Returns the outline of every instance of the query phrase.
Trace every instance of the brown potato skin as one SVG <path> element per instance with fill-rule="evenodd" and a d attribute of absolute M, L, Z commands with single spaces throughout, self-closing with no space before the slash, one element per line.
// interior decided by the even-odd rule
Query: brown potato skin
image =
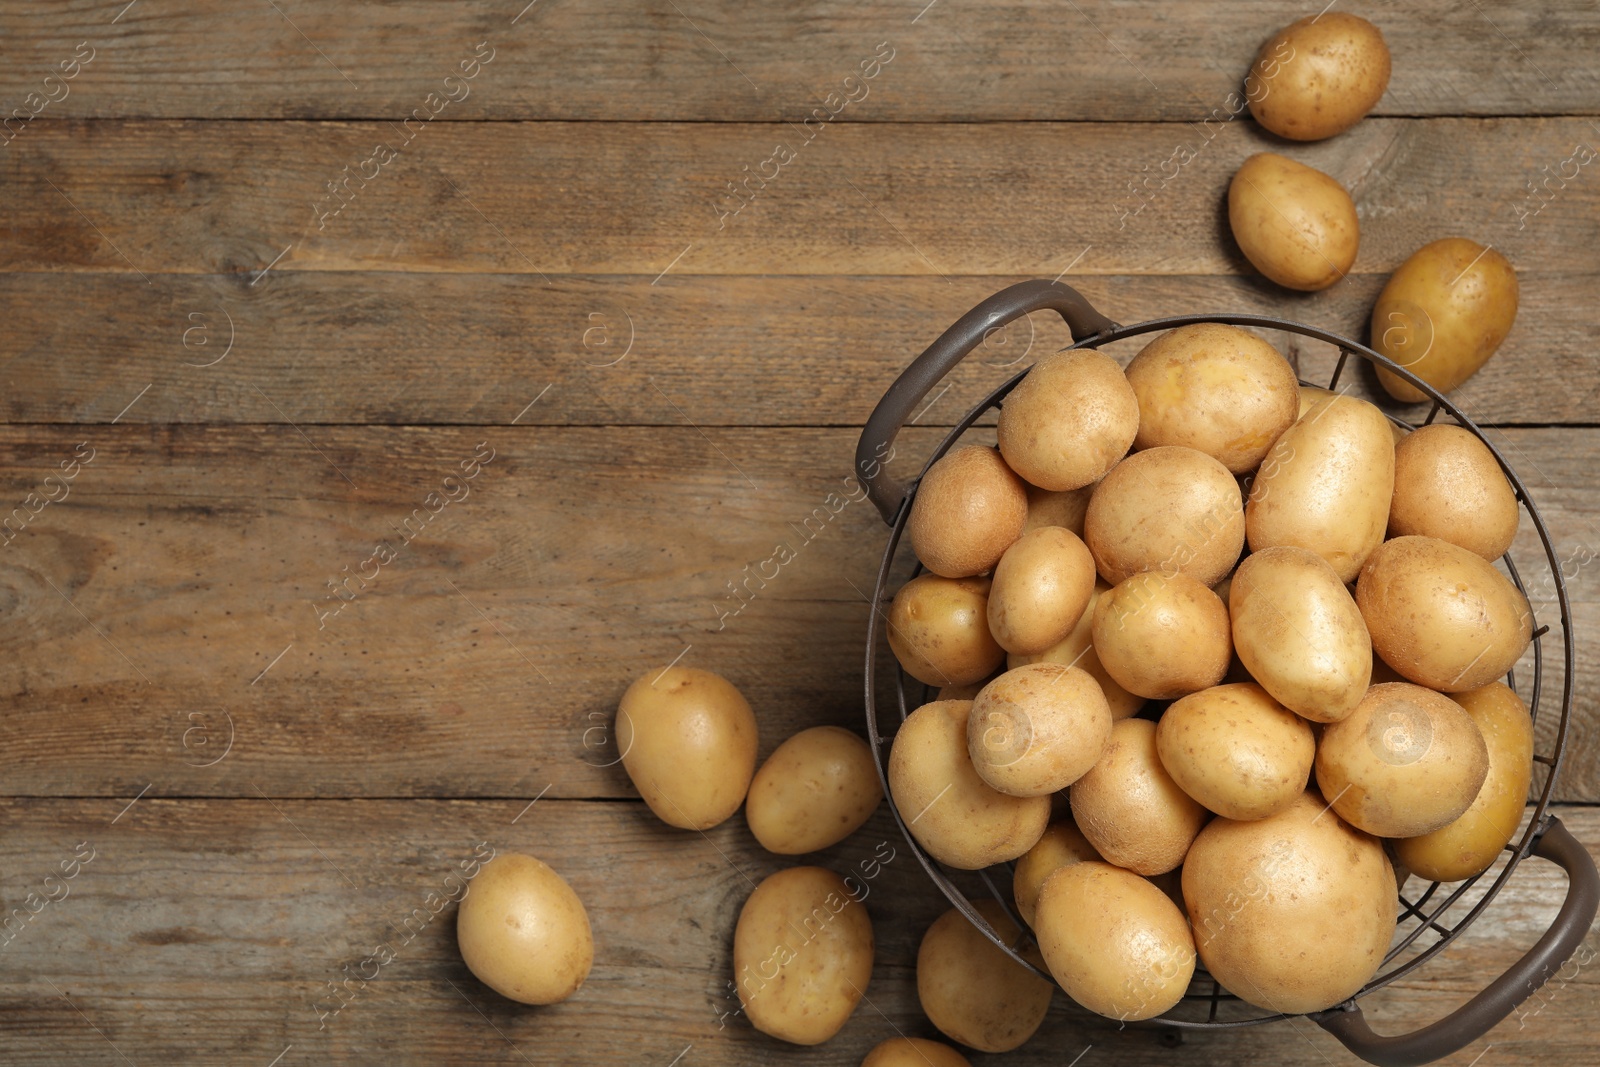
<path fill-rule="evenodd" d="M 1397 445 L 1395 453 L 1395 489 L 1389 516 L 1389 537 L 1416 535 L 1448 540 L 1492 562 L 1508 551 L 1519 526 L 1520 512 L 1515 493 L 1489 448 L 1474 434 L 1456 425 L 1434 424 L 1418 428 Z"/>
<path fill-rule="evenodd" d="M 949 579 L 933 574 L 922 574 L 906 583 L 895 595 L 887 615 L 886 627 L 889 644 L 900 665 L 917 680 L 932 686 L 957 686 L 983 681 L 1002 665 L 1006 654 L 990 633 L 987 618 L 987 600 L 991 585 L 988 578 Z"/>
<path fill-rule="evenodd" d="M 1058 526 L 1069 530 L 1081 538 L 1084 531 L 1084 520 L 1095 482 L 1077 489 L 1054 492 L 1027 485 L 1028 513 L 1024 528 L 1024 533 L 1043 526 Z"/>
<path fill-rule="evenodd" d="M 1057 644 L 1035 655 L 1008 654 L 1006 664 L 1009 670 L 1039 661 L 1079 667 L 1095 679 L 1107 701 L 1114 720 L 1132 717 L 1145 705 L 1147 699 L 1130 693 L 1119 685 L 1106 671 L 1092 645 L 1093 614 L 1100 598 L 1110 591 L 1110 587 L 1102 580 L 1097 582 L 1083 614 L 1071 632 Z M 976 691 L 966 697 L 975 699 Z M 945 694 L 941 691 L 940 699 L 946 699 Z"/>
<path fill-rule="evenodd" d="M 967 720 L 968 750 L 978 774 L 992 787 L 1011 796 L 1046 796 L 1067 787 L 1097 762 L 1109 738 L 1113 722 L 1110 709 L 1096 681 L 1081 668 L 1041 662 L 1007 671 L 979 692 Z"/>
<path fill-rule="evenodd" d="M 1228 612 L 1218 596 L 1203 584 L 1188 575 L 1152 572 L 1133 575 L 1097 600 L 1093 630 L 1094 646 L 1104 668 L 1117 683 L 1132 694 L 1153 699 L 1174 699 L 1218 684 L 1226 674 L 1233 652 Z"/>
<path fill-rule="evenodd" d="M 653 669 L 631 684 L 619 704 L 616 727 L 622 765 L 651 810 L 666 824 L 683 829 L 705 830 L 726 820 L 743 803 L 755 770 L 759 731 L 754 713 L 736 687 L 714 672 L 672 665 L 664 671 Z"/>
<path fill-rule="evenodd" d="M 526 1004 L 543 1005 L 567 999 L 579 989 L 593 965 L 594 945 L 587 913 L 579 897 L 556 871 L 533 857 L 517 853 L 499 853 L 482 866 L 461 903 L 456 922 L 459 951 L 468 969 L 481 981 L 504 997 Z"/>
<path fill-rule="evenodd" d="M 1075 490 L 1097 481 L 1126 454 L 1138 431 L 1138 403 L 1119 365 L 1108 356 L 1089 349 L 1076 349 L 1044 355 L 1005 399 L 997 423 L 998 447 L 1009 466 L 1030 484 L 1051 491 Z"/>
<path fill-rule="evenodd" d="M 1477 372 L 1497 350 L 1514 325 L 1520 290 L 1514 269 L 1501 253 L 1465 238 L 1445 238 L 1423 246 L 1393 273 L 1375 303 L 1371 321 L 1372 347 L 1444 394 L 1452 391 Z M 1407 402 L 1423 402 L 1427 394 L 1384 368 L 1376 370 L 1380 382 L 1393 398 Z"/>
<path fill-rule="evenodd" d="M 1314 141 L 1331 137 L 1355 125 L 1374 107 L 1386 90 L 1391 71 L 1391 57 L 1380 30 L 1367 20 L 1343 12 L 1329 11 L 1317 16 L 1306 16 L 1280 31 L 1262 45 L 1246 79 L 1246 95 L 1256 121 L 1270 132 L 1295 141 Z"/>
<path fill-rule="evenodd" d="M 1036 1031 L 1046 1015 L 1053 991 L 1052 985 L 1018 965 L 957 909 L 950 909 L 931 925 L 920 942 L 916 965 L 917 990 L 922 1009 L 934 1026 L 952 1040 L 985 1053 L 1009 1052 L 1026 1042 Z M 1016 948 L 1026 939 L 1023 932 L 994 899 L 975 899 L 974 906 L 997 934 Z"/>
<path fill-rule="evenodd" d="M 824 849 L 845 839 L 869 819 L 884 797 L 869 745 L 858 735 L 841 727 L 825 725 L 803 730 L 784 741 L 758 769 L 749 789 L 745 806 L 746 819 L 754 837 L 768 851 L 784 855 L 797 855 Z"/>
<path fill-rule="evenodd" d="M 1228 201 L 1229 225 L 1241 251 L 1263 276 L 1284 287 L 1302 291 L 1317 291 L 1333 285 L 1351 271 L 1358 250 L 1360 233 L 1359 218 L 1349 193 L 1329 175 L 1274 153 L 1259 153 L 1246 160 L 1230 183 Z"/>
<path fill-rule="evenodd" d="M 1027 515 L 1026 486 L 993 448 L 966 446 L 955 448 L 932 464 L 919 483 L 905 530 L 917 557 L 932 573 L 951 578 L 971 577 L 992 570 L 1008 547 L 1021 536 Z"/>
<path fill-rule="evenodd" d="M 1157 752 L 1166 771 L 1185 792 L 1207 809 L 1232 820 L 1251 820 L 1269 817 L 1293 803 L 1306 787 L 1315 752 L 1315 740 L 1309 723 L 1275 701 L 1260 685 L 1249 683 L 1214 687 L 1175 701 L 1163 714 L 1156 727 Z"/>
<path fill-rule="evenodd" d="M 1147 877 L 1162 874 L 1178 867 L 1209 814 L 1176 783 L 1161 763 L 1156 746 L 1156 723 L 1141 719 L 1128 719 L 1116 724 L 1101 760 L 1068 790 L 1073 819 L 1085 839 L 1110 863 Z"/>
<path fill-rule="evenodd" d="M 1013 897 L 1019 915 L 1030 928 L 1035 925 L 1035 908 L 1045 880 L 1060 867 L 1087 860 L 1100 860 L 1101 856 L 1069 819 L 1051 823 L 1039 841 L 1015 863 L 1013 875 Z"/>
<path fill-rule="evenodd" d="M 1083 541 L 1070 530 L 1049 525 L 1025 533 L 1007 549 L 995 567 L 986 611 L 992 636 L 1009 653 L 1037 655 L 1066 638 L 1081 617 L 1093 592 L 1097 576 L 1094 559 Z"/>
<path fill-rule="evenodd" d="M 1228 573 L 1237 560 L 1245 538 L 1243 502 L 1237 481 L 1220 461 L 1195 449 L 1179 446 L 1157 446 L 1133 454 L 1108 473 L 1093 493 L 1086 516 L 1084 538 L 1104 579 L 1114 585 L 1137 573 L 1148 571 L 1185 574 L 1210 587 Z"/>
<path fill-rule="evenodd" d="M 946 1045 L 926 1039 L 899 1036 L 883 1041 L 872 1049 L 862 1061 L 861 1067 L 970 1067 L 970 1062 L 956 1050 Z"/>
<path fill-rule="evenodd" d="M 1370 633 L 1374 650 L 1399 674 L 1416 684 L 1447 693 L 1476 689 L 1507 674 L 1531 642 L 1532 612 L 1525 597 L 1512 583 L 1481 556 L 1450 542 L 1422 536 L 1402 536 L 1383 543 L 1362 568 L 1355 597 Z"/>

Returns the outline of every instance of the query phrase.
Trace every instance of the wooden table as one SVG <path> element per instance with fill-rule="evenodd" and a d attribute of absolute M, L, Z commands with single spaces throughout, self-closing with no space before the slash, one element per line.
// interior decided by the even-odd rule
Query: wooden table
<path fill-rule="evenodd" d="M 0 951 L 0 1060 L 10 1065 L 224 1063 L 850 1064 L 895 1031 L 934 1037 L 915 1000 L 917 938 L 942 907 L 885 812 L 817 861 L 842 869 L 898 847 L 871 893 L 879 954 L 867 1001 L 836 1040 L 815 1050 L 781 1046 L 730 1015 L 730 930 L 752 881 L 787 864 L 756 847 L 740 817 L 704 835 L 666 830 L 635 799 L 607 732 L 617 698 L 633 677 L 673 660 L 725 673 L 759 711 L 763 754 L 804 725 L 860 725 L 861 643 L 884 529 L 863 502 L 797 531 L 847 479 L 857 429 L 893 374 L 969 305 L 1014 279 L 1063 275 L 1118 321 L 1206 310 L 1285 314 L 1360 339 L 1383 278 L 1418 245 L 1454 233 L 1494 244 L 1518 267 L 1522 313 L 1500 355 L 1456 395 L 1527 479 L 1569 567 L 1580 668 L 1559 815 L 1600 851 L 1596 548 L 1600 178 L 1568 161 L 1598 136 L 1600 16 L 1592 4 L 1357 3 L 1388 35 L 1395 76 L 1375 115 L 1335 140 L 1283 149 L 1351 188 L 1365 229 L 1355 274 L 1326 293 L 1293 295 L 1253 277 L 1226 233 L 1222 191 L 1243 157 L 1276 144 L 1230 101 L 1259 42 L 1307 10 L 1271 4 L 877 2 L 758 7 L 715 0 L 396 0 L 373 6 L 287 0 L 20 0 L 0 8 L 4 106 L 0 483 L 10 515 L 0 563 L 6 638 L 0 738 L 0 899 L 18 920 Z M 539 854 L 586 899 L 598 942 L 595 969 L 579 996 L 544 1010 L 510 1004 L 474 981 L 455 952 L 451 872 L 482 846 Z M 1347 1064 L 1355 1059 L 1307 1021 L 1172 1041 L 1162 1029 L 1116 1029 L 1058 999 L 1016 1064 Z M 1563 879 L 1533 860 L 1489 914 L 1431 967 L 1368 1001 L 1376 1026 L 1393 1033 L 1445 1014 L 1518 956 L 1552 919 Z M 1574 965 L 1524 1010 L 1448 1063 L 1594 1064 L 1600 1057 L 1595 971 Z M 1060 323 L 1037 317 L 993 337 L 919 416 L 900 461 L 911 466 L 981 393 L 1066 338 Z M 724 619 L 727 586 L 782 543 L 803 547 L 740 613 Z M 1332 354 L 1295 344 L 1303 374 L 1326 375 Z"/>

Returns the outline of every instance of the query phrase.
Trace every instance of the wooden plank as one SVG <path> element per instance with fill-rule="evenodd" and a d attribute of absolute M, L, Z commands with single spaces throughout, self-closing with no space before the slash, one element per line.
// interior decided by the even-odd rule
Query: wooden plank
<path fill-rule="evenodd" d="M 0 552 L 0 595 L 13 645 L 0 668 L 0 778 L 15 795 L 165 796 L 521 796 L 548 787 L 552 797 L 631 797 L 605 728 L 626 685 L 672 659 L 721 671 L 746 691 L 762 722 L 762 752 L 817 720 L 860 728 L 863 632 L 885 534 L 882 523 L 846 482 L 856 437 L 854 430 L 660 427 L 542 428 L 10 427 L 0 433 L 0 497 L 27 510 L 27 494 L 60 495 L 64 486 L 43 479 L 88 444 L 65 499 L 44 506 Z M 1561 798 L 1600 800 L 1599 586 L 1589 565 L 1600 546 L 1593 510 L 1600 429 L 1512 429 L 1491 435 L 1523 473 L 1568 566 L 1578 644 L 1577 697 Z M 893 464 L 910 474 L 942 432 L 915 427 Z M 445 482 L 461 462 L 494 451 L 471 483 Z M 1535 535 L 1526 524 L 1515 549 L 1533 580 Z M 1554 622 L 1549 589 L 1535 597 L 1541 618 Z M 1540 738 L 1548 746 L 1555 721 L 1546 714 Z M 397 555 L 386 564 L 374 552 L 380 542 Z M 1551 663 L 1546 685 L 1559 685 L 1559 663 Z"/>
<path fill-rule="evenodd" d="M 861 425 L 892 378 L 964 310 L 1019 277 L 666 277 L 557 276 L 550 287 L 526 275 L 273 272 L 256 288 L 221 275 L 156 275 L 157 300 L 136 277 L 124 274 L 0 274 L 0 306 L 8 307 L 8 358 L 0 367 L 0 420 L 15 423 L 213 423 L 555 424 L 774 425 Z M 1519 321 L 1494 360 L 1453 397 L 1485 423 L 1594 422 L 1600 326 L 1591 304 L 1600 276 L 1523 272 Z M 1363 342 L 1383 275 L 1356 275 L 1313 300 L 1283 294 L 1244 276 L 1067 276 L 1095 305 L 1122 322 L 1197 312 L 1248 312 L 1297 318 Z M 952 386 L 924 411 L 920 425 L 951 425 L 980 397 L 1040 355 L 1071 342 L 1059 317 L 1044 312 L 997 334 L 948 379 Z M 1323 346 L 1301 340 L 1284 346 L 1308 378 L 1326 382 L 1334 355 Z M 1414 418 L 1422 409 L 1392 405 L 1368 373 L 1348 375 L 1355 391 Z M 152 388 L 125 414 L 123 408 L 146 384 Z M 1127 358 L 1139 341 L 1107 350 Z M 529 409 L 527 400 L 549 385 L 551 391 Z M 88 329 L 81 308 L 95 309 Z"/>
<path fill-rule="evenodd" d="M 407 133 L 392 123 L 73 121 L 48 126 L 5 161 L 0 270 L 135 272 L 155 302 L 163 299 L 152 273 L 232 274 L 241 293 L 290 271 L 388 271 L 627 274 L 669 280 L 672 274 L 1014 275 L 1229 274 L 1246 269 L 1223 221 L 1222 196 L 1237 165 L 1254 151 L 1278 147 L 1250 124 L 1232 123 L 1214 132 L 1173 124 L 846 125 L 810 135 L 796 124 L 439 123 Z M 1592 274 L 1600 244 L 1600 183 L 1573 180 L 1546 206 L 1526 189 L 1594 132 L 1585 118 L 1372 120 L 1329 142 L 1284 149 L 1351 186 L 1366 224 L 1357 273 L 1387 272 L 1427 241 L 1462 232 L 1494 245 L 1525 269 Z M 733 200 L 726 183 L 776 171 L 770 183 L 749 201 Z M 398 153 L 390 162 L 364 165 L 381 141 Z"/>
<path fill-rule="evenodd" d="M 449 118 L 747 120 L 803 118 L 885 41 L 895 57 L 845 115 L 852 121 L 1043 119 L 1199 119 L 1228 106 L 1261 42 L 1303 12 L 1261 0 L 1232 3 L 1223 18 L 1207 5 L 1173 5 L 1156 13 L 1134 0 L 1091 0 L 1062 7 L 1023 0 L 978 5 L 828 1 L 756 14 L 733 0 L 632 4 L 619 0 L 580 4 L 502 0 L 444 4 L 413 0 L 385 4 L 382 18 L 352 18 L 341 4 L 297 0 L 243 6 L 208 0 L 176 8 L 105 0 L 70 7 L 34 0 L 5 5 L 0 28 L 11 58 L 0 89 L 9 111 L 87 40 L 95 57 L 42 114 L 50 117 L 299 118 L 405 117 L 485 40 L 495 57 L 444 112 Z M 1592 113 L 1599 88 L 1591 58 L 1600 43 L 1600 16 L 1580 0 L 1488 11 L 1441 0 L 1397 5 L 1363 2 L 1344 6 L 1381 26 L 1393 54 L 1393 81 L 1377 112 L 1391 115 Z"/>
<path fill-rule="evenodd" d="M 125 810 L 123 799 L 0 800 L 0 892 L 7 907 L 23 909 L 27 893 L 56 895 L 0 951 L 0 1053 L 15 1067 L 61 1063 L 497 1063 L 765 1065 L 856 1065 L 870 1046 L 897 1032 L 936 1037 L 915 1000 L 914 961 L 921 933 L 945 907 L 883 809 L 850 840 L 806 860 L 855 876 L 864 889 L 877 940 L 874 976 L 863 1004 L 835 1040 L 810 1050 L 780 1044 L 752 1030 L 727 997 L 733 924 L 753 882 L 797 861 L 763 854 L 738 817 L 703 835 L 667 830 L 636 803 L 420 801 L 144 800 Z M 450 875 L 488 851 L 531 851 L 556 867 L 586 902 L 598 949 L 589 981 L 571 1001 L 536 1010 L 487 992 L 462 965 L 455 946 L 453 902 L 464 890 Z M 1233 1032 L 1189 1034 L 1181 1051 L 1164 1045 L 1159 1027 L 1114 1027 L 1057 996 L 1038 1035 L 1005 1061 L 1020 1065 L 1100 1062 L 1152 1067 L 1180 1061 L 1320 1067 L 1357 1063 L 1333 1039 L 1304 1020 Z M 1398 1033 L 1441 1017 L 1510 964 L 1551 922 L 1563 892 L 1563 878 L 1546 863 L 1530 859 L 1478 924 L 1420 974 L 1363 1002 L 1380 1030 Z M 1600 998 L 1592 967 L 1571 967 L 1517 1014 L 1446 1063 L 1464 1067 L 1492 1044 L 1495 1062 L 1520 1065 L 1589 1064 L 1599 1048 L 1590 1023 Z M 1600 849 L 1600 814 L 1590 807 L 1559 812 L 1591 851 Z M 58 865 L 76 852 L 94 857 L 63 881 Z M 350 976 L 340 1010 L 328 984 Z M 381 945 L 395 957 L 379 967 L 369 962 Z M 1600 941 L 1591 933 L 1580 959 L 1591 959 Z"/>

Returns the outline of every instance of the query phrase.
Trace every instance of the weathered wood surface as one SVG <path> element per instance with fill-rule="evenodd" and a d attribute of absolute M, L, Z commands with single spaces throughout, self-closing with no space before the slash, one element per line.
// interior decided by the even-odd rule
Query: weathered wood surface
<path fill-rule="evenodd" d="M 406 117 L 484 40 L 495 55 L 448 113 L 452 118 L 747 120 L 805 117 L 885 40 L 896 56 L 848 119 L 965 121 L 1006 119 L 1197 120 L 1226 105 L 1261 43 L 1284 24 L 1317 11 L 1252 0 L 1228 5 L 1174 4 L 1155 10 L 1137 0 L 1088 0 L 1082 3 L 823 2 L 791 8 L 754 7 L 729 0 L 427 2 L 414 0 L 384 4 L 382 18 L 357 17 L 346 4 L 298 0 L 242 5 L 213 0 L 179 6 L 111 0 L 66 5 L 30 0 L 0 10 L 0 36 L 14 60 L 0 79 L 0 96 L 9 111 L 87 40 L 96 51 L 65 97 L 42 114 L 54 117 L 309 118 Z M 1600 42 L 1600 14 L 1581 0 L 1535 5 L 1477 5 L 1430 0 L 1402 5 L 1362 2 L 1339 5 L 1376 22 L 1393 53 L 1393 76 L 1378 115 L 1522 115 L 1592 111 L 1600 86 L 1592 58 Z"/>
<path fill-rule="evenodd" d="M 1589 118 L 1370 120 L 1327 142 L 1283 148 L 1247 122 L 1212 127 L 1151 123 L 841 124 L 810 133 L 795 123 L 429 123 L 408 132 L 395 123 L 67 121 L 46 125 L 13 144 L 3 164 L 0 270 L 131 272 L 160 301 L 152 273 L 235 273 L 239 286 L 270 284 L 263 271 L 387 271 L 628 274 L 659 278 L 697 274 L 951 275 L 1224 274 L 1248 270 L 1227 229 L 1223 193 L 1242 159 L 1274 147 L 1329 173 L 1352 189 L 1364 226 L 1356 273 L 1389 272 L 1425 242 L 1456 233 L 1493 244 L 1524 270 L 1593 274 L 1600 266 L 1600 182 L 1575 179 L 1536 198 L 1527 190 L 1596 134 Z M 726 185 L 760 172 L 772 180 L 751 179 L 742 211 Z M 398 153 L 390 162 L 365 164 L 381 142 Z M 793 156 L 765 165 L 781 145 Z"/>
<path fill-rule="evenodd" d="M 850 840 L 805 860 L 853 875 L 865 888 L 877 940 L 874 973 L 864 1001 L 837 1039 L 811 1050 L 783 1045 L 752 1030 L 728 995 L 733 924 L 754 881 L 797 861 L 763 853 L 738 816 L 703 835 L 666 829 L 640 804 L 539 800 L 527 795 L 501 801 L 212 801 L 115 798 L 0 801 L 0 899 L 25 915 L 28 893 L 55 895 L 0 951 L 0 1046 L 14 1067 L 66 1063 L 319 1064 L 323 1063 L 798 1064 L 854 1067 L 871 1045 L 898 1032 L 937 1037 L 920 1012 L 913 981 L 916 947 L 926 927 L 945 907 L 883 809 Z M 557 867 L 586 902 L 596 941 L 596 964 L 584 989 L 565 1004 L 536 1010 L 487 992 L 461 964 L 453 937 L 460 864 L 490 851 L 531 851 Z M 1321 1067 L 1359 1062 L 1305 1019 L 1237 1032 L 1190 1034 L 1179 1049 L 1163 1046 L 1160 1029 L 1115 1026 L 1079 1010 L 1058 993 L 1043 1028 L 1022 1050 L 1007 1057 L 972 1056 L 973 1063 L 1094 1063 L 1151 1067 L 1184 1063 Z M 1544 861 L 1528 860 L 1482 920 L 1421 973 L 1363 1001 L 1378 1030 L 1395 1034 L 1447 1014 L 1516 959 L 1549 926 L 1564 892 L 1564 878 Z M 1592 1063 L 1600 1047 L 1592 1025 L 1595 968 L 1573 965 L 1488 1036 L 1443 1062 L 1463 1067 L 1483 1055 L 1500 1064 Z M 1592 850 L 1600 848 L 1600 812 L 1566 807 L 1559 815 Z M 63 881 L 57 866 L 76 851 L 94 857 Z M 376 968 L 369 958 L 386 944 L 395 958 Z M 1592 961 L 1600 940 L 1591 934 L 1579 958 Z M 328 985 L 347 979 L 342 1009 Z"/>

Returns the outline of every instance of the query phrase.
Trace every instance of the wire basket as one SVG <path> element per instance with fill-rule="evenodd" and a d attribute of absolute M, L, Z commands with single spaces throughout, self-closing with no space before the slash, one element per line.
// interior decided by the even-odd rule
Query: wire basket
<path fill-rule="evenodd" d="M 879 570 L 867 631 L 865 698 L 867 731 L 886 797 L 908 845 L 936 886 L 984 935 L 1020 965 L 1048 980 L 1052 979 L 995 932 L 948 873 L 914 839 L 889 790 L 877 696 L 881 606 L 891 598 L 890 578 L 920 477 L 904 486 L 888 475 L 883 460 L 903 425 L 930 390 L 992 331 L 1035 310 L 1054 310 L 1069 325 L 1076 348 L 1095 348 L 1114 341 L 1198 323 L 1216 323 L 1288 332 L 1324 342 L 1340 350 L 1328 389 L 1336 389 L 1352 354 L 1391 372 L 1423 392 L 1433 402 L 1424 426 L 1444 412 L 1486 444 L 1506 475 L 1542 546 L 1559 608 L 1563 664 L 1562 689 L 1552 742 L 1535 745 L 1534 763 L 1546 770 L 1527 828 L 1506 847 L 1506 864 L 1474 902 L 1468 894 L 1490 871 L 1449 887 L 1435 881 L 1410 894 L 1401 889 L 1399 934 L 1374 977 L 1346 1002 L 1309 1016 L 1364 1060 L 1387 1067 L 1408 1067 L 1431 1062 L 1470 1044 L 1511 1013 L 1561 966 L 1587 934 L 1600 904 L 1600 875 L 1587 851 L 1547 809 L 1561 768 L 1571 713 L 1575 651 L 1567 592 L 1552 537 L 1517 473 L 1471 419 L 1425 382 L 1372 349 L 1314 326 L 1262 315 L 1189 315 L 1120 326 L 1094 310 L 1080 294 L 1059 282 L 1028 281 L 1011 286 L 980 303 L 947 330 L 893 382 L 866 423 L 857 449 L 857 474 L 891 530 Z M 1380 1036 L 1368 1026 L 1359 999 L 1417 970 L 1457 938 L 1484 912 L 1530 854 L 1558 864 L 1568 876 L 1568 893 L 1555 920 L 1526 955 L 1446 1018 L 1405 1035 Z M 1180 1005 L 1145 1024 L 1185 1030 L 1209 1030 L 1255 1026 L 1290 1017 L 1254 1008 L 1225 991 L 1199 967 Z M 957 423 L 929 457 L 922 474 L 987 412 L 994 410 L 1027 373 L 1025 369 L 992 391 Z M 1531 689 L 1528 704 L 1536 728 L 1544 698 L 1543 671 L 1550 628 L 1533 618 Z M 898 723 L 928 698 L 927 689 L 897 668 L 893 673 Z M 991 868 L 972 878 L 1025 930 Z M 1526 595 L 1522 578 L 1509 553 L 1503 560 L 1512 581 Z M 908 681 L 917 698 L 908 702 Z M 1389 416 L 1407 430 L 1413 426 Z"/>

